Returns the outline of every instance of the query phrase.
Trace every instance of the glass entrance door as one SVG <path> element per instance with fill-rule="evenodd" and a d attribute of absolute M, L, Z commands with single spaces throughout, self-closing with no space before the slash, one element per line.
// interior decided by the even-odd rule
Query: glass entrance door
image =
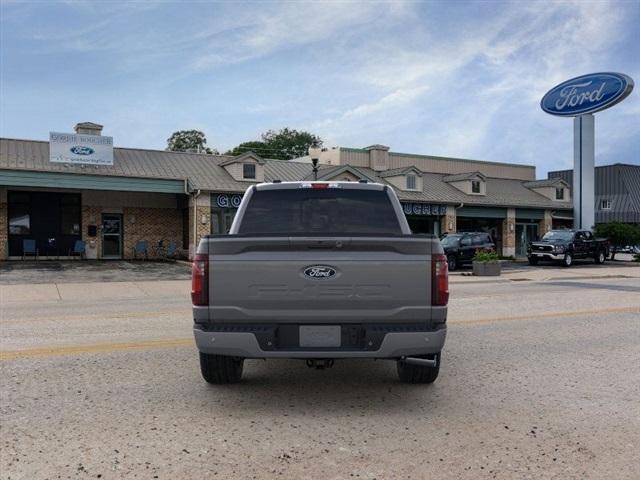
<path fill-rule="evenodd" d="M 109 259 L 118 259 L 122 258 L 122 214 L 102 214 L 102 258 Z"/>
<path fill-rule="evenodd" d="M 534 224 L 516 223 L 516 257 L 523 257 L 527 255 L 527 249 L 529 242 L 537 240 L 538 234 L 538 224 Z"/>

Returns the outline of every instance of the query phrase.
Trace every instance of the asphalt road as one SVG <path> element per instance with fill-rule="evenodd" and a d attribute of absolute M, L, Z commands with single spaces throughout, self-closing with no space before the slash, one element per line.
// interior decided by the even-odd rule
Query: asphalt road
<path fill-rule="evenodd" d="M 299 478 L 303 479 L 482 478 L 636 479 L 640 467 L 640 278 L 577 278 L 566 280 L 452 284 L 450 327 L 439 380 L 432 387 L 399 384 L 393 362 L 360 360 L 337 362 L 331 370 L 310 370 L 300 361 L 248 361 L 243 384 L 213 388 L 202 381 L 191 336 L 187 291 L 176 285 L 174 294 L 160 293 L 97 301 L 89 295 L 85 300 L 38 302 L 4 301 L 0 314 L 2 337 L 0 360 L 0 479 L 87 478 Z"/>

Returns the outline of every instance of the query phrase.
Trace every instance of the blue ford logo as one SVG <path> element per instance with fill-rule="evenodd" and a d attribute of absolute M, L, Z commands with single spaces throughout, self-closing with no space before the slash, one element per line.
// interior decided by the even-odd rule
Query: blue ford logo
<path fill-rule="evenodd" d="M 324 265 L 314 265 L 304 268 L 304 275 L 310 278 L 319 279 L 331 278 L 336 275 L 337 271 L 332 267 Z"/>
<path fill-rule="evenodd" d="M 85 146 L 74 146 L 70 148 L 70 150 L 73 154 L 80 155 L 90 155 L 96 152 L 93 148 Z"/>
<path fill-rule="evenodd" d="M 571 79 L 560 84 L 548 91 L 541 100 L 541 108 L 549 114 L 561 116 L 576 116 L 596 112 L 611 107 L 625 98 L 631 93 L 635 82 L 625 74 L 605 72 L 585 75 Z"/>

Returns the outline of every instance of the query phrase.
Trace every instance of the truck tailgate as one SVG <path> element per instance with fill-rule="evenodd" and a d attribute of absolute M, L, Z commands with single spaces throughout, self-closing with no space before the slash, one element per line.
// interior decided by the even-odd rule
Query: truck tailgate
<path fill-rule="evenodd" d="M 300 323 L 406 323 L 429 322 L 431 313 L 431 256 L 433 243 L 438 241 L 432 237 L 412 235 L 380 237 L 309 238 L 303 237 L 265 237 L 231 236 L 208 238 L 209 267 L 209 321 L 216 323 L 250 323 L 255 322 Z M 318 277 L 309 268 L 321 266 Z"/>

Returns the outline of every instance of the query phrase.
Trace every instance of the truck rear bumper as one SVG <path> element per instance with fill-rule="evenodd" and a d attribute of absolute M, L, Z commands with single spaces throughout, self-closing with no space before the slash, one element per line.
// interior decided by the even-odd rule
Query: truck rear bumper
<path fill-rule="evenodd" d="M 210 354 L 234 356 L 246 358 L 392 358 L 430 354 L 440 352 L 444 346 L 446 335 L 446 328 L 432 331 L 416 332 L 394 332 L 386 333 L 378 349 L 374 350 L 321 349 L 321 350 L 306 349 L 284 350 L 265 350 L 261 348 L 254 333 L 246 332 L 231 332 L 207 331 L 195 326 L 194 333 L 197 347 L 200 352 Z"/>

